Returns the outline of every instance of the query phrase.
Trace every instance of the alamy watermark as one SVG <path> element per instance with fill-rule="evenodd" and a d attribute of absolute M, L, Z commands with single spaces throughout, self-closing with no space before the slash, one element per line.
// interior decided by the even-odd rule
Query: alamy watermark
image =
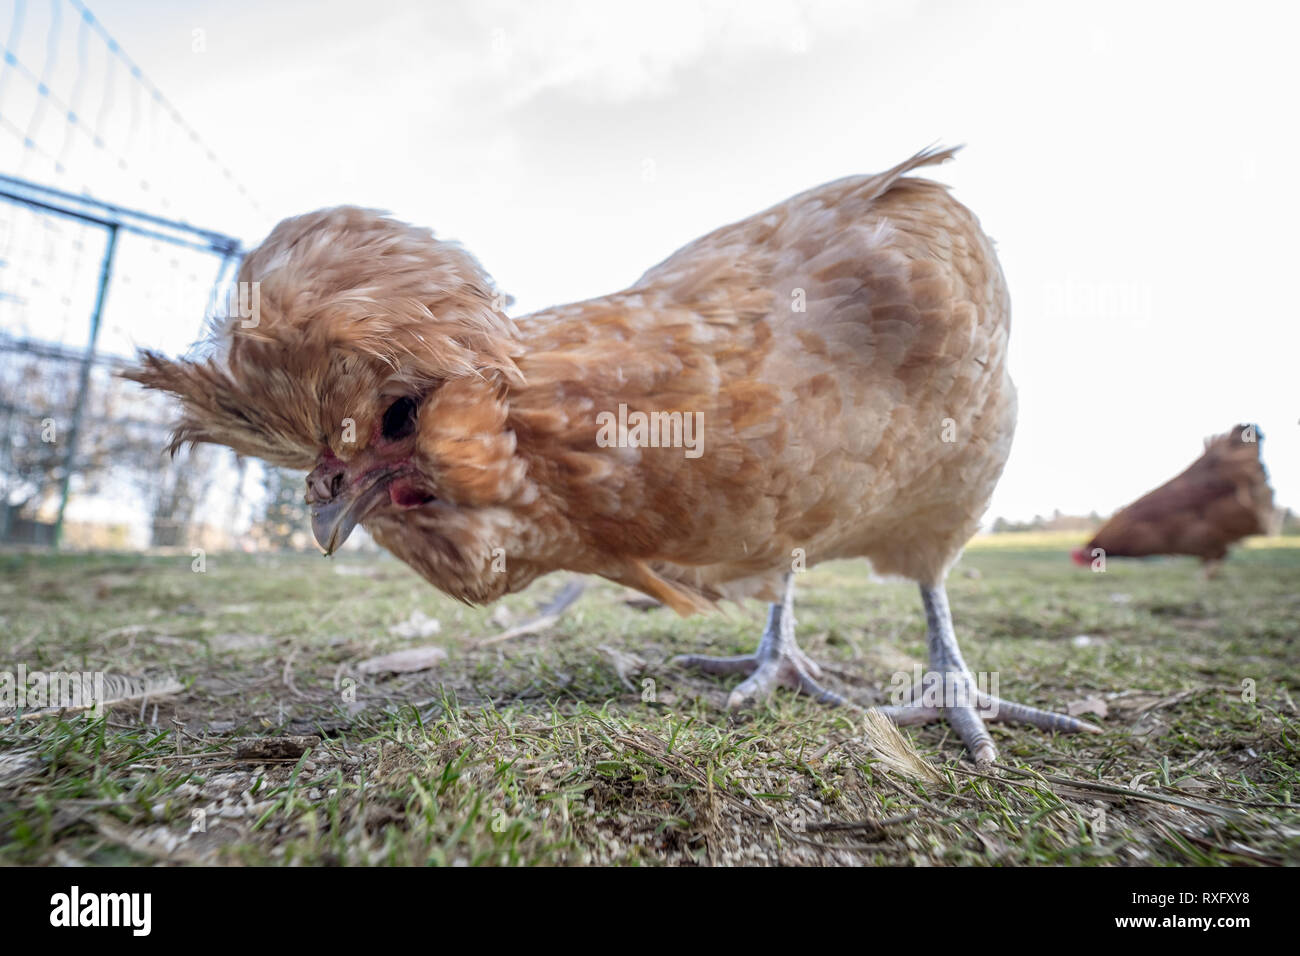
<path fill-rule="evenodd" d="M 105 673 L 101 672 L 28 671 L 25 665 L 19 664 L 15 671 L 0 671 L 0 713 L 19 710 L 35 710 L 51 708 L 66 708 L 89 709 L 94 717 L 101 717 L 105 695 L 104 687 Z"/>
<path fill-rule="evenodd" d="M 999 679 L 997 672 L 970 674 L 954 672 L 924 671 L 918 663 L 911 672 L 899 671 L 893 675 L 890 688 L 891 702 L 894 706 L 906 706 L 936 708 L 973 708 L 989 718 L 996 716 Z"/>
<path fill-rule="evenodd" d="M 620 403 L 617 412 L 603 411 L 596 415 L 597 432 L 596 441 L 597 447 L 658 448 L 683 448 L 685 458 L 699 458 L 703 452 L 703 412 L 629 411 L 626 403 Z"/>
<path fill-rule="evenodd" d="M 152 894 L 145 892 L 120 893 L 98 892 L 81 892 L 79 885 L 72 885 L 68 893 L 55 893 L 50 899 L 51 910 L 49 921 L 52 927 L 122 927 L 131 929 L 133 936 L 148 936 L 151 931 Z"/>
<path fill-rule="evenodd" d="M 244 328 L 257 328 L 260 323 L 260 281 L 248 282 L 241 281 L 231 288 L 228 295 L 227 309 L 229 316 L 240 319 L 240 326 Z"/>

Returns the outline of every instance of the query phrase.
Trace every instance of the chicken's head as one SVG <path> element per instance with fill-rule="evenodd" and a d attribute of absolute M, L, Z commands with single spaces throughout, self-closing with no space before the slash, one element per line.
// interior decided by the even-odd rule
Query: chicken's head
<path fill-rule="evenodd" d="M 146 350 L 126 377 L 180 397 L 184 413 L 173 434 L 172 450 L 186 443 L 212 442 L 278 465 L 308 470 L 307 487 L 314 536 L 327 555 L 341 545 L 355 525 L 369 516 L 421 507 L 441 498 L 453 504 L 473 504 L 506 494 L 522 479 L 511 435 L 504 429 L 508 386 L 523 381 L 514 360 L 520 353 L 517 334 L 489 277 L 466 251 L 425 231 L 356 207 L 341 207 L 285 220 L 242 262 L 229 316 L 224 316 L 196 359 L 175 361 Z"/>

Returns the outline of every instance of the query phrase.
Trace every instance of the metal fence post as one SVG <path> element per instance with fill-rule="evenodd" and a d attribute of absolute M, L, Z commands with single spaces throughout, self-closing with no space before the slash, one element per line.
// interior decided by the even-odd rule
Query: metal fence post
<path fill-rule="evenodd" d="M 239 239 L 185 223 L 0 173 L 0 203 L 15 203 L 44 214 L 70 219 L 82 224 L 97 226 L 108 231 L 92 320 L 90 340 L 84 351 L 51 346 L 34 339 L 12 339 L 0 331 L 0 352 L 34 353 L 44 358 L 78 363 L 79 371 L 75 405 L 66 434 L 56 522 L 52 530 L 51 544 L 56 548 L 62 540 L 71 479 L 78 468 L 81 431 L 94 422 L 90 390 L 93 368 L 102 364 L 97 345 L 109 285 L 113 277 L 116 240 L 123 232 L 206 254 L 216 254 L 221 261 L 209 300 L 210 307 L 230 268 L 241 259 L 242 248 Z M 6 428 L 0 439 L 0 467 L 12 471 L 12 428 Z M 7 509 L 7 501 L 0 501 L 0 542 L 9 539 L 15 514 Z M 30 405 L 30 401 L 24 408 L 4 407 L 6 413 L 20 417 Z M 9 262 L 0 262 L 0 272 L 9 267 Z"/>
<path fill-rule="evenodd" d="M 118 233 L 117 224 L 108 225 L 108 238 L 103 258 L 95 304 L 91 318 L 90 337 L 80 368 L 76 401 L 69 429 L 60 494 L 60 502 L 53 534 L 53 548 L 61 547 L 65 513 L 69 498 L 71 480 L 78 448 L 82 420 L 90 383 L 90 377 L 107 293 L 112 271 Z"/>

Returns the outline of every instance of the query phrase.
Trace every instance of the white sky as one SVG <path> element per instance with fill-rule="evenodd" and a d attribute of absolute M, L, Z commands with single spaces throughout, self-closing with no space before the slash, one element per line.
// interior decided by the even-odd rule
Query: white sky
<path fill-rule="evenodd" d="M 516 313 L 616 290 L 694 236 L 828 179 L 882 169 L 933 142 L 968 144 L 956 162 L 937 170 L 996 239 L 1013 298 L 1012 368 L 1022 408 L 1015 450 L 987 517 L 1112 510 L 1173 475 L 1200 453 L 1201 439 L 1240 421 L 1258 421 L 1279 503 L 1300 506 L 1300 327 L 1290 289 L 1299 253 L 1296 9 L 1282 4 L 1090 3 L 1077 6 L 1004 2 L 687 3 L 324 2 L 271 4 L 260 0 L 121 0 L 92 5 L 100 20 L 260 202 L 261 213 L 195 195 L 189 219 L 257 241 L 278 218 L 343 201 L 381 207 L 464 243 L 517 301 Z"/>

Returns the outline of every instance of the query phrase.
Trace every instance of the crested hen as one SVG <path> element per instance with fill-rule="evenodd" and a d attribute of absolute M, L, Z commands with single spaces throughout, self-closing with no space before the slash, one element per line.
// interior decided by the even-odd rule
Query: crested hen
<path fill-rule="evenodd" d="M 925 151 L 878 175 L 849 177 L 815 188 L 686 245 L 624 291 L 510 320 L 485 271 L 460 247 L 373 212 L 345 206 L 286 220 L 243 262 L 238 279 L 259 285 L 257 321 L 232 319 L 220 333 L 217 353 L 203 362 L 174 361 L 146 351 L 130 378 L 180 397 L 184 411 L 172 443 L 216 442 L 277 464 L 306 470 L 314 534 L 328 554 L 358 525 L 438 588 L 465 601 L 486 603 L 559 568 L 598 575 L 648 593 L 683 614 L 753 595 L 774 600 L 756 653 L 738 658 L 685 657 L 678 663 L 713 673 L 746 675 L 729 698 L 733 706 L 784 685 L 841 704 L 794 638 L 792 566 L 862 556 L 879 572 L 917 581 L 926 613 L 930 663 L 945 693 L 936 699 L 922 686 L 885 713 L 902 723 L 946 718 L 980 762 L 996 756 L 985 720 L 1008 719 L 1062 732 L 1097 729 L 1077 719 L 997 699 L 977 687 L 957 645 L 944 587 L 945 575 L 976 527 L 1008 455 L 1016 418 L 1016 396 L 1006 366 L 1010 299 L 992 246 L 973 215 L 938 184 L 906 173 L 950 158 L 954 149 Z"/>

